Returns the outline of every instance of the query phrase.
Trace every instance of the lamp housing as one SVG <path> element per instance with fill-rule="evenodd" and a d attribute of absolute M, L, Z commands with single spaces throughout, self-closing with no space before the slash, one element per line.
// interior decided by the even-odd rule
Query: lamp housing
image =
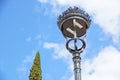
<path fill-rule="evenodd" d="M 62 33 L 64 37 L 72 38 L 76 38 L 74 37 L 78 38 L 84 36 L 86 34 L 91 22 L 90 16 L 86 12 L 82 10 L 77 7 L 72 7 L 74 8 L 70 7 L 67 9 L 67 10 L 62 13 L 63 14 L 59 16 L 58 19 L 57 24 Z"/>

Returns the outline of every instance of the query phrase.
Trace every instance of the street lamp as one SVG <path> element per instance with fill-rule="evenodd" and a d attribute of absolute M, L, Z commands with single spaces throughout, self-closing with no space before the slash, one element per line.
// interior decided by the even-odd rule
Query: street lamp
<path fill-rule="evenodd" d="M 74 67 L 75 80 L 81 80 L 81 67 L 80 62 L 81 64 L 81 59 L 80 54 L 82 53 L 86 46 L 86 44 L 84 40 L 84 38 L 86 35 L 86 34 L 91 22 L 90 17 L 86 12 L 82 10 L 77 7 L 69 7 L 67 10 L 62 13 L 63 14 L 59 16 L 58 19 L 57 23 L 59 28 L 61 31 L 63 35 L 66 39 L 67 40 L 66 45 L 67 50 L 71 53 L 72 53 L 73 57 Z M 81 47 L 78 48 L 78 41 L 81 41 L 82 44 Z M 73 45 L 73 47 L 70 46 Z"/>

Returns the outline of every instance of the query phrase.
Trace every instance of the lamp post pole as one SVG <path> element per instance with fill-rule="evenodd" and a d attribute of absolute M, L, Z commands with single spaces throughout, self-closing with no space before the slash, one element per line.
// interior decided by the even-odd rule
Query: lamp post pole
<path fill-rule="evenodd" d="M 86 46 L 86 44 L 84 40 L 84 38 L 86 35 L 86 34 L 91 22 L 90 17 L 86 12 L 82 10 L 77 7 L 71 8 L 71 7 L 69 8 L 65 11 L 58 17 L 58 21 L 57 23 L 63 35 L 66 39 L 67 40 L 66 45 L 67 50 L 71 53 L 73 57 L 74 69 L 75 80 L 81 80 L 81 59 L 80 55 L 84 50 Z M 77 42 L 80 41 L 82 43 L 81 46 L 82 47 L 79 47 Z M 74 46 L 71 46 L 72 45 Z"/>
<path fill-rule="evenodd" d="M 74 68 L 75 80 L 81 80 L 81 58 L 79 53 L 78 52 L 74 52 L 76 53 L 73 53 L 73 56 Z"/>
<path fill-rule="evenodd" d="M 84 40 L 82 39 L 71 39 L 67 41 L 66 46 L 67 50 L 71 53 L 72 53 L 73 58 L 71 59 L 73 59 L 74 67 L 75 80 L 81 80 L 81 59 L 80 55 L 83 51 L 85 48 L 86 44 Z M 78 42 L 76 41 L 81 41 L 82 43 L 82 48 L 81 46 L 78 50 L 78 47 L 76 43 Z M 74 49 L 70 48 L 70 46 L 69 45 L 71 41 L 74 41 Z"/>

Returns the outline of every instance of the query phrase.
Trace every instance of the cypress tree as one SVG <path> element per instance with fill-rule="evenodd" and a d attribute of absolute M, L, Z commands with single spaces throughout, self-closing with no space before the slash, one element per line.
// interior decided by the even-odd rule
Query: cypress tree
<path fill-rule="evenodd" d="M 37 52 L 35 57 L 34 62 L 30 71 L 29 80 L 42 80 L 42 73 L 40 61 L 40 54 L 41 53 Z"/>

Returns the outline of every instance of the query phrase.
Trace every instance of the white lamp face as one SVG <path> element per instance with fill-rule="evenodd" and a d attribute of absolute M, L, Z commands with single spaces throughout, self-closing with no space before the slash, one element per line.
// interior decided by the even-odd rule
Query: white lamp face
<path fill-rule="evenodd" d="M 70 28 L 69 27 L 65 29 L 67 30 L 67 31 L 73 35 L 74 35 L 74 31 Z"/>
<path fill-rule="evenodd" d="M 74 26 L 79 28 L 82 29 L 83 27 L 81 24 L 76 21 L 76 19 L 73 19 L 73 24 Z"/>

